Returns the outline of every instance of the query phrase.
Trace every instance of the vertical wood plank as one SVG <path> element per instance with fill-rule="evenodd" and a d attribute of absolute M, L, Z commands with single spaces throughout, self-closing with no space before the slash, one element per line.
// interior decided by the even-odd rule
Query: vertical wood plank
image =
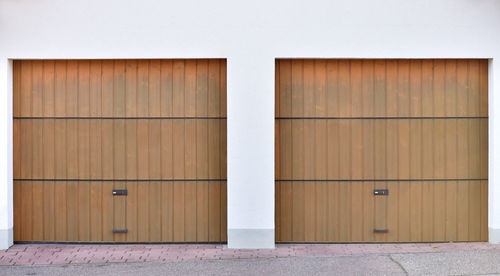
<path fill-rule="evenodd" d="M 162 60 L 160 66 L 160 100 L 161 116 L 165 117 L 166 116 L 173 116 L 173 64 L 172 60 Z"/>
<path fill-rule="evenodd" d="M 481 188 L 481 206 L 480 211 L 481 223 L 480 221 L 481 229 L 481 240 L 483 241 L 487 241 L 488 239 L 488 181 L 483 180 L 480 182 Z"/>
<path fill-rule="evenodd" d="M 133 117 L 137 116 L 137 106 L 138 100 L 137 102 L 138 97 L 137 93 L 138 83 L 138 64 L 137 60 L 127 60 L 126 63 L 125 86 L 125 113 L 127 117 Z"/>
<path fill-rule="evenodd" d="M 433 65 L 433 116 L 446 116 L 446 105 L 445 82 L 445 60 L 434 60 Z"/>
<path fill-rule="evenodd" d="M 469 204 L 468 208 L 469 216 L 468 220 L 469 228 L 469 238 L 472 240 L 481 240 L 481 210 L 482 206 L 481 199 L 481 185 L 480 181 L 470 181 L 469 184 L 468 195 L 469 193 Z"/>
<path fill-rule="evenodd" d="M 220 90 L 219 88 L 220 94 L 219 93 L 220 102 L 220 116 L 225 117 L 227 116 L 227 60 L 223 59 L 225 60 L 219 60 L 220 62 L 220 77 L 219 83 Z"/>
<path fill-rule="evenodd" d="M 162 232 L 162 236 L 161 240 L 164 241 L 169 242 L 173 241 L 173 201 L 174 203 L 173 194 L 173 182 L 162 182 L 161 207 L 162 212 L 161 213 Z"/>
<path fill-rule="evenodd" d="M 33 212 L 32 210 L 33 218 L 33 222 L 32 239 L 35 241 L 43 241 L 45 233 L 44 232 L 44 202 L 45 200 L 43 196 L 44 186 L 44 181 L 33 181 L 32 184 L 32 204 Z"/>
<path fill-rule="evenodd" d="M 12 94 L 13 100 L 13 108 L 12 112 L 14 117 L 18 117 L 21 116 L 21 87 L 24 81 L 22 78 L 21 73 L 21 69 L 23 62 L 23 61 L 18 60 L 14 60 L 13 63 L 13 96 Z M 24 63 L 26 62 L 25 60 Z"/>
<path fill-rule="evenodd" d="M 137 111 L 137 116 L 141 117 L 145 117 L 149 116 L 149 73 L 149 69 L 150 60 L 139 60 L 137 63 L 137 95 L 136 99 Z"/>
<path fill-rule="evenodd" d="M 139 191 L 138 188 L 139 186 L 138 181 L 131 181 L 126 183 L 126 187 L 128 194 L 126 200 L 126 227 L 128 231 L 126 237 L 127 242 L 139 242 L 139 214 L 138 216 L 139 208 L 139 201 L 143 201 L 147 199 L 143 198 L 139 198 L 139 194 L 143 194 L 143 191 Z M 143 187 L 144 185 L 140 186 Z M 133 171 L 136 172 L 136 170 Z"/>
<path fill-rule="evenodd" d="M 55 62 L 48 60 L 43 62 L 43 93 L 42 97 L 43 103 L 42 102 L 43 108 L 43 116 L 52 117 L 55 115 L 55 96 L 54 98 L 55 92 Z"/>
<path fill-rule="evenodd" d="M 102 241 L 103 237 L 102 236 L 102 218 L 103 214 L 102 197 L 103 190 L 102 189 L 102 183 L 93 181 L 89 183 L 90 187 L 90 203 L 89 201 L 90 208 L 90 216 L 89 220 L 90 226 L 90 234 L 89 239 L 92 241 Z"/>
<path fill-rule="evenodd" d="M 410 115 L 418 117 L 422 116 L 422 75 L 422 60 L 410 60 L 409 77 L 409 83 L 410 105 Z"/>
<path fill-rule="evenodd" d="M 398 116 L 404 117 L 411 115 L 411 103 L 410 94 L 409 71 L 409 60 L 398 60 L 398 70 L 397 68 L 398 80 L 397 84 L 398 90 Z"/>
<path fill-rule="evenodd" d="M 35 117 L 43 116 L 44 112 L 44 105 L 43 107 L 44 102 L 43 98 L 45 93 L 44 92 L 44 71 L 43 65 L 44 61 L 40 60 L 33 60 L 32 63 L 32 86 L 31 99 L 32 103 L 31 108 L 31 115 Z"/>
<path fill-rule="evenodd" d="M 102 188 L 102 225 L 103 223 L 102 231 L 103 241 L 111 242 L 114 241 L 113 231 L 114 227 L 114 214 L 113 197 L 112 192 L 114 184 L 113 182 L 101 182 Z"/>
<path fill-rule="evenodd" d="M 148 116 L 155 117 L 159 117 L 161 114 L 161 90 L 160 92 L 161 86 L 161 65 L 160 60 L 151 60 L 149 63 L 149 68 L 148 93 L 149 91 L 148 98 Z"/>
<path fill-rule="evenodd" d="M 479 63 L 480 68 L 479 69 L 480 75 L 479 79 L 480 85 L 480 112 L 481 116 L 488 116 L 488 60 L 486 59 L 482 59 Z"/>
<path fill-rule="evenodd" d="M 208 241 L 219 241 L 221 238 L 221 231 L 225 231 L 225 229 L 221 229 L 221 215 L 220 211 L 222 202 L 221 201 L 221 182 L 214 182 L 208 185 Z"/>
<path fill-rule="evenodd" d="M 422 74 L 421 78 L 422 84 L 421 82 L 422 90 L 422 116 L 426 117 L 430 117 L 434 116 L 434 112 L 433 99 L 434 98 L 433 91 L 433 74 L 434 76 L 433 67 L 433 60 L 422 60 Z"/>
<path fill-rule="evenodd" d="M 20 88 L 20 108 L 19 115 L 28 117 L 33 115 L 32 114 L 32 61 L 23 61 L 21 64 L 20 74 L 21 79 Z"/>
<path fill-rule="evenodd" d="M 28 218 L 22 216 L 23 213 L 22 206 L 23 199 L 22 186 L 23 185 L 21 181 L 13 181 L 13 201 L 14 229 L 14 239 L 15 241 L 19 241 L 23 239 L 22 233 L 23 225 L 23 221 Z"/>
<path fill-rule="evenodd" d="M 33 186 L 31 181 L 20 181 L 21 189 L 21 194 L 23 195 L 21 200 L 21 212 L 22 220 L 21 239 L 26 241 L 33 240 L 33 199 Z"/>
<path fill-rule="evenodd" d="M 89 87 L 90 93 L 89 91 L 90 105 L 90 117 L 98 117 L 102 115 L 102 106 L 101 102 L 102 98 L 102 78 L 101 80 L 102 72 L 102 61 L 98 60 L 90 61 L 90 77 L 89 75 L 90 81 Z"/>
<path fill-rule="evenodd" d="M 149 183 L 140 181 L 137 184 L 137 241 L 149 241 L 150 237 L 150 222 L 151 224 L 149 213 L 150 215 L 150 211 L 149 207 L 152 201 L 150 197 L 151 193 L 150 194 L 150 189 L 153 183 Z"/>

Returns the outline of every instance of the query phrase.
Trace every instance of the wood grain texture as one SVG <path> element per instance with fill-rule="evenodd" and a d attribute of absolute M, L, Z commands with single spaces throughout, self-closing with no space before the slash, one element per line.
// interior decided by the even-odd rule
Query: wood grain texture
<path fill-rule="evenodd" d="M 284 242 L 411 242 L 438 241 L 485 241 L 487 237 L 487 157 L 488 152 L 487 129 L 487 64 L 484 60 L 290 60 L 276 60 L 276 240 Z M 389 189 L 389 196 L 373 196 L 373 189 Z M 374 229 L 388 229 L 388 233 L 373 233 Z"/>
<path fill-rule="evenodd" d="M 129 242 L 223 242 L 226 238 L 226 111 L 226 60 L 62 60 L 14 61 L 14 153 L 15 241 Z M 128 196 L 112 196 L 112 189 L 128 189 Z M 126 234 L 113 233 L 113 229 L 128 229 Z"/>

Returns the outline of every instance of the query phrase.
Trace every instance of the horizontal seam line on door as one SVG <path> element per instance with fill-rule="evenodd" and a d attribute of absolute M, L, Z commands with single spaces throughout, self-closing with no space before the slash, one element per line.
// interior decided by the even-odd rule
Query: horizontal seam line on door
<path fill-rule="evenodd" d="M 276 179 L 275 182 L 422 182 L 443 181 L 486 181 L 489 179 L 479 178 L 477 179 Z"/>
<path fill-rule="evenodd" d="M 425 119 L 488 119 L 488 116 L 469 116 L 465 117 L 460 117 L 275 117 L 276 120 L 368 120 L 366 119 L 375 120 L 393 120 L 414 119 L 420 119 L 418 120 Z"/>
<path fill-rule="evenodd" d="M 205 181 L 210 182 L 223 181 L 227 181 L 227 179 L 13 179 L 13 181 L 46 181 L 63 182 L 67 181 L 68 182 L 201 182 Z"/>
<path fill-rule="evenodd" d="M 80 119 L 85 120 L 83 119 L 94 120 L 147 120 L 151 119 L 162 120 L 177 120 L 200 119 L 227 119 L 227 117 L 13 117 L 13 119 L 19 119 L 17 120 L 24 119 L 60 119 L 58 120 L 66 119 Z"/>

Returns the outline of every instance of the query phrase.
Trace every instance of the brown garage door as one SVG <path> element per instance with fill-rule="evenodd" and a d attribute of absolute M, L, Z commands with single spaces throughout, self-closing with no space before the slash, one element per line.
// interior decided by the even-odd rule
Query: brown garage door
<path fill-rule="evenodd" d="M 94 60 L 90 61 L 14 61 L 14 229 L 16 241 L 166 242 L 219 242 L 226 239 L 226 60 Z"/>
<path fill-rule="evenodd" d="M 284 242 L 309 242 L 474 241 L 487 240 L 488 115 L 487 94 L 487 60 L 277 60 L 276 68 L 276 240 Z"/>

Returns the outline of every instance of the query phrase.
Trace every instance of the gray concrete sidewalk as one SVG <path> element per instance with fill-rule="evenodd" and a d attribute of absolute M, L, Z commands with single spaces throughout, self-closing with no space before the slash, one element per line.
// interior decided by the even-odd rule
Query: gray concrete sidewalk
<path fill-rule="evenodd" d="M 79 264 L 73 265 L 13 266 L 0 267 L 0 275 L 87 275 L 91 274 L 104 275 L 486 275 L 500 275 L 500 250 L 439 252 L 389 254 L 373 254 L 346 256 L 322 257 L 305 257 L 257 258 L 214 260 L 200 260 L 136 263 Z"/>

